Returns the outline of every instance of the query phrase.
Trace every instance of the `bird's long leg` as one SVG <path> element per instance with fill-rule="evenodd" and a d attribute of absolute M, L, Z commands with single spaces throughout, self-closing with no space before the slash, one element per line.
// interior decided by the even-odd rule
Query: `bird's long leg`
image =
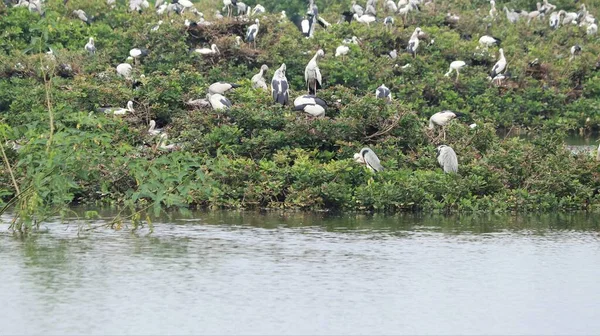
<path fill-rule="evenodd" d="M 459 75 L 459 71 L 457 68 L 456 73 L 457 73 L 456 80 L 458 83 Z"/>
<path fill-rule="evenodd" d="M 446 140 L 446 137 L 445 126 L 442 126 L 443 139 L 445 143 Z"/>

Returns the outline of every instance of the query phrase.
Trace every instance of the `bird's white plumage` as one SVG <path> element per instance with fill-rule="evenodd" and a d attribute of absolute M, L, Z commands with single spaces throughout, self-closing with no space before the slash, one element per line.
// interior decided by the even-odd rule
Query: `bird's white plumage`
<path fill-rule="evenodd" d="M 307 65 L 305 69 L 305 81 L 308 88 L 309 93 L 316 93 L 317 87 L 322 85 L 322 76 L 319 68 L 317 63 L 318 59 L 324 56 L 324 51 L 321 49 L 319 49 L 312 58 Z"/>
<path fill-rule="evenodd" d="M 204 48 L 196 49 L 193 51 L 202 55 L 210 55 L 219 54 L 220 52 L 216 44 L 212 44 L 211 47 L 212 48 Z"/>
<path fill-rule="evenodd" d="M 450 121 L 456 117 L 456 115 L 454 112 L 447 110 L 443 110 L 445 111 L 438 112 L 431 116 L 429 120 L 429 124 L 428 129 L 432 129 L 436 126 L 444 126 L 451 122 Z"/>
<path fill-rule="evenodd" d="M 500 56 L 499 59 L 493 67 L 491 72 L 490 77 L 494 78 L 496 75 L 501 73 L 505 70 L 507 63 L 503 51 L 502 47 L 499 51 Z"/>
<path fill-rule="evenodd" d="M 442 146 L 437 147 L 438 156 L 437 157 L 438 162 L 442 168 L 445 173 L 458 173 L 458 162 L 456 154 L 451 147 L 444 145 L 440 145 Z"/>
<path fill-rule="evenodd" d="M 265 77 L 264 76 L 267 70 L 268 70 L 268 66 L 266 65 L 262 65 L 258 74 L 255 74 L 251 79 L 251 81 L 253 88 L 257 89 L 258 88 L 265 90 L 269 89 L 268 88 Z"/>
<path fill-rule="evenodd" d="M 344 45 L 340 45 L 342 46 L 338 46 L 336 49 L 335 57 L 344 56 L 348 54 L 349 50 L 350 50 L 348 46 Z"/>

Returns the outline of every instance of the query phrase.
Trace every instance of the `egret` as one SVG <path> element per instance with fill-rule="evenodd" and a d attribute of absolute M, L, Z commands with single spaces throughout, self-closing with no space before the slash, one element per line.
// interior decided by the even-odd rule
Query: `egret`
<path fill-rule="evenodd" d="M 456 79 L 454 80 L 458 81 L 459 77 L 459 70 L 466 66 L 466 63 L 463 61 L 457 60 L 459 61 L 455 61 L 451 62 L 450 67 L 448 71 L 445 75 L 447 77 L 449 77 L 453 70 L 454 71 L 456 72 Z"/>
<path fill-rule="evenodd" d="M 229 109 L 232 105 L 230 101 L 224 96 L 220 94 L 215 94 L 207 93 L 206 97 L 213 109 L 214 110 L 224 110 Z"/>
<path fill-rule="evenodd" d="M 325 101 L 313 95 L 304 95 L 297 97 L 294 101 L 294 110 L 299 111 L 303 111 L 309 114 L 314 117 L 320 117 L 324 116 L 326 111 L 327 105 Z"/>
<path fill-rule="evenodd" d="M 284 62 L 275 72 L 272 79 L 271 86 L 271 90 L 274 101 L 282 105 L 287 105 L 289 98 L 289 84 L 285 74 L 286 70 L 286 66 Z"/>
<path fill-rule="evenodd" d="M 319 49 L 307 65 L 305 69 L 305 81 L 308 88 L 308 94 L 316 94 L 317 88 L 320 88 L 322 84 L 322 76 L 319 68 L 317 62 L 319 58 L 324 57 L 324 51 L 321 49 Z"/>
<path fill-rule="evenodd" d="M 269 89 L 268 88 L 266 81 L 264 77 L 265 74 L 268 69 L 267 65 L 263 64 L 260 69 L 259 73 L 254 75 L 251 79 L 252 87 L 256 89 L 259 88 L 265 90 Z"/>
<path fill-rule="evenodd" d="M 350 49 L 349 48 L 347 45 L 341 45 L 336 48 L 335 57 L 342 57 L 342 60 L 344 60 Z"/>
<path fill-rule="evenodd" d="M 94 55 L 96 51 L 95 42 L 94 44 L 94 39 L 91 37 L 90 37 L 87 44 L 85 45 L 85 49 L 90 55 Z"/>
<path fill-rule="evenodd" d="M 219 10 L 216 10 L 215 13 L 214 18 L 218 20 L 224 19 L 223 18 L 223 16 Z"/>
<path fill-rule="evenodd" d="M 458 173 L 458 162 L 456 154 L 452 148 L 446 145 L 441 145 L 437 147 L 437 159 L 445 174 L 446 173 Z"/>
<path fill-rule="evenodd" d="M 387 101 L 388 103 L 392 101 L 392 95 L 390 90 L 383 84 L 377 88 L 375 92 L 376 98 L 383 99 Z"/>
<path fill-rule="evenodd" d="M 374 172 L 379 172 L 384 170 L 384 168 L 381 164 L 379 159 L 375 153 L 369 148 L 365 146 L 359 153 L 355 153 L 354 156 L 355 161 L 367 165 L 365 166 Z"/>
<path fill-rule="evenodd" d="M 255 49 L 256 47 L 256 38 L 259 28 L 259 18 L 255 19 L 255 24 L 252 25 L 248 27 L 246 35 L 246 42 L 251 43 L 249 42 L 253 42 L 254 46 Z"/>
<path fill-rule="evenodd" d="M 433 130 L 437 126 L 441 126 L 442 130 L 444 141 L 446 136 L 445 133 L 445 126 L 451 122 L 455 118 L 460 114 L 447 110 L 443 110 L 445 111 L 438 112 L 434 114 L 430 117 L 429 122 L 428 129 Z"/>
<path fill-rule="evenodd" d="M 502 73 L 505 69 L 507 64 L 502 48 L 500 48 L 499 51 L 500 56 L 498 61 L 496 62 L 491 71 L 490 76 L 492 78 L 493 78 L 498 74 Z"/>
<path fill-rule="evenodd" d="M 211 47 L 212 48 L 204 48 L 196 49 L 193 51 L 202 55 L 213 55 L 220 54 L 220 52 L 216 44 L 212 44 Z"/>
<path fill-rule="evenodd" d="M 150 120 L 149 125 L 150 126 L 147 132 L 152 136 L 155 136 L 161 133 L 162 133 L 163 130 L 161 129 L 157 129 L 156 126 L 156 121 L 154 120 Z"/>
<path fill-rule="evenodd" d="M 208 92 L 212 94 L 223 94 L 231 89 L 240 87 L 241 86 L 237 84 L 224 82 L 223 83 L 222 81 L 211 84 L 208 89 Z"/>
<path fill-rule="evenodd" d="M 128 101 L 126 107 L 127 108 L 116 108 L 112 107 L 104 108 L 98 108 L 97 110 L 98 112 L 102 112 L 106 114 L 120 115 L 124 115 L 128 112 L 135 112 L 132 101 Z"/>

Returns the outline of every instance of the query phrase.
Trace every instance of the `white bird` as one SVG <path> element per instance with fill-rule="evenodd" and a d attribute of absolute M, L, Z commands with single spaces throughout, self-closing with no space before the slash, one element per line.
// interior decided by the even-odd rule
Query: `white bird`
<path fill-rule="evenodd" d="M 87 44 L 85 45 L 85 49 L 90 55 L 94 55 L 96 51 L 95 42 L 94 44 L 94 39 L 91 37 L 90 37 Z"/>
<path fill-rule="evenodd" d="M 560 21 L 560 12 L 552 12 L 549 19 L 549 24 L 552 29 L 557 29 L 559 25 Z"/>
<path fill-rule="evenodd" d="M 254 46 L 255 49 L 256 47 L 256 38 L 259 28 L 259 18 L 255 19 L 255 24 L 252 25 L 248 27 L 246 35 L 246 42 L 251 43 L 249 42 L 253 42 Z"/>
<path fill-rule="evenodd" d="M 517 20 L 518 22 L 520 16 L 519 14 L 514 12 L 515 11 L 509 11 L 509 10 L 505 5 L 503 8 L 504 12 L 505 11 L 508 21 L 512 23 L 517 23 Z"/>
<path fill-rule="evenodd" d="M 573 24 L 577 24 L 577 22 L 578 14 L 574 12 L 567 12 L 563 10 L 561 10 L 560 12 L 559 10 L 559 15 L 563 15 L 562 24 L 562 25 L 566 25 L 570 23 Z"/>
<path fill-rule="evenodd" d="M 98 112 L 104 112 L 105 114 L 122 115 L 126 114 L 128 112 L 136 112 L 133 108 L 133 103 L 132 101 L 128 101 L 126 108 L 116 108 L 112 107 L 104 108 L 97 108 Z"/>
<path fill-rule="evenodd" d="M 481 47 L 486 48 L 488 48 L 494 45 L 500 45 L 501 41 L 500 39 L 488 35 L 484 35 L 479 39 L 479 43 Z"/>
<path fill-rule="evenodd" d="M 445 126 L 450 123 L 453 119 L 457 117 L 458 114 L 454 112 L 447 110 L 443 110 L 445 111 L 438 112 L 434 114 L 430 117 L 429 122 L 428 129 L 433 130 L 436 126 L 440 126 L 442 129 L 444 139 L 445 141 Z"/>
<path fill-rule="evenodd" d="M 156 9 L 156 13 L 159 15 L 163 15 L 167 10 L 168 9 L 168 5 L 167 4 L 163 4 L 161 5 Z"/>
<path fill-rule="evenodd" d="M 388 30 L 393 26 L 395 21 L 393 17 L 391 16 L 389 16 L 385 18 L 383 22 L 385 26 Z"/>
<path fill-rule="evenodd" d="M 356 1 L 352 1 L 351 10 L 351 11 L 359 16 L 362 16 L 364 13 L 364 8 L 356 3 Z"/>
<path fill-rule="evenodd" d="M 156 0 L 154 6 L 155 9 L 159 8 L 161 6 L 165 3 L 165 0 Z"/>
<path fill-rule="evenodd" d="M 477 124 L 475 123 L 473 123 L 469 125 L 470 130 L 471 129 L 473 129 L 477 128 Z"/>
<path fill-rule="evenodd" d="M 570 50 L 571 56 L 569 59 L 569 61 L 571 61 L 577 56 L 581 54 L 582 49 L 580 45 L 573 45 Z"/>
<path fill-rule="evenodd" d="M 490 75 L 491 78 L 493 78 L 498 74 L 502 73 L 505 69 L 507 64 L 502 48 L 500 48 L 499 51 L 499 59 L 495 64 L 492 69 Z"/>
<path fill-rule="evenodd" d="M 182 14 L 185 9 L 190 9 L 194 7 L 193 3 L 189 0 L 172 0 L 173 5 L 174 4 L 178 4 L 183 7 Z"/>
<path fill-rule="evenodd" d="M 131 79 L 132 69 L 132 68 L 131 64 L 127 63 L 120 63 L 116 68 L 116 70 L 118 74 L 119 75 L 126 78 L 127 79 Z M 132 60 L 134 58 L 128 57 L 127 60 L 128 61 Z"/>
<path fill-rule="evenodd" d="M 371 25 L 369 24 L 376 21 L 376 17 L 370 14 L 364 14 L 360 16 L 358 14 L 354 14 L 354 18 L 357 22 L 366 24 L 369 26 Z"/>
<path fill-rule="evenodd" d="M 311 37 L 311 32 L 312 18 L 310 21 L 308 18 L 304 17 L 304 18 L 301 22 L 301 30 L 303 35 L 307 38 Z"/>
<path fill-rule="evenodd" d="M 149 126 L 150 126 L 147 132 L 152 136 L 155 136 L 161 133 L 162 133 L 162 129 L 158 129 L 156 128 L 156 124 L 155 120 L 150 120 Z"/>
<path fill-rule="evenodd" d="M 233 7 L 237 7 L 237 0 L 223 0 L 223 4 L 227 9 L 228 13 L 228 17 L 232 16 L 233 12 Z"/>
<path fill-rule="evenodd" d="M 387 101 L 388 103 L 392 101 L 392 94 L 390 90 L 383 84 L 377 88 L 375 92 L 376 98 L 383 99 Z"/>
<path fill-rule="evenodd" d="M 305 69 L 305 81 L 308 88 L 308 94 L 316 94 L 317 89 L 322 86 L 322 77 L 317 61 L 325 55 L 323 50 L 319 49 L 312 58 L 307 65 Z"/>
<path fill-rule="evenodd" d="M 494 0 L 490 0 L 490 3 L 491 7 L 489 13 L 490 16 L 492 20 L 495 19 L 497 12 L 497 10 L 495 6 L 495 2 Z"/>
<path fill-rule="evenodd" d="M 282 21 L 287 19 L 286 11 L 284 10 L 282 10 L 280 16 L 280 20 Z"/>
<path fill-rule="evenodd" d="M 450 67 L 448 71 L 445 75 L 447 77 L 449 77 L 453 70 L 454 71 L 456 72 L 456 80 L 458 80 L 459 76 L 459 70 L 466 66 L 466 63 L 463 61 L 457 60 L 459 61 L 455 61 L 451 62 Z"/>
<path fill-rule="evenodd" d="M 389 52 L 389 57 L 392 59 L 396 59 L 398 55 L 397 53 L 397 49 L 393 49 L 393 50 Z"/>
<path fill-rule="evenodd" d="M 134 58 L 134 63 L 136 63 L 138 59 L 139 59 L 148 55 L 149 53 L 148 49 L 142 48 L 134 48 L 129 51 L 129 55 Z"/>
<path fill-rule="evenodd" d="M 297 97 L 294 101 L 294 110 L 299 111 L 303 111 L 309 114 L 314 117 L 320 117 L 324 116 L 326 111 L 327 105 L 325 101 L 313 95 L 304 95 Z"/>
<path fill-rule="evenodd" d="M 367 165 L 365 166 L 374 172 L 379 172 L 384 170 L 384 168 L 381 164 L 379 159 L 375 153 L 369 148 L 365 147 L 359 153 L 355 153 L 354 156 L 355 161 Z"/>
<path fill-rule="evenodd" d="M 220 110 L 229 109 L 232 105 L 230 101 L 227 98 L 220 94 L 215 94 L 207 93 L 207 99 L 214 110 Z"/>
<path fill-rule="evenodd" d="M 598 30 L 598 26 L 594 23 L 593 23 L 589 25 L 588 26 L 586 30 L 587 35 L 593 35 L 597 34 Z"/>
<path fill-rule="evenodd" d="M 194 52 L 204 55 L 211 55 L 220 54 L 220 52 L 216 44 L 212 44 L 211 47 L 212 48 L 205 48 L 195 49 Z"/>
<path fill-rule="evenodd" d="M 264 7 L 265 6 L 259 5 L 261 4 L 256 4 L 253 10 L 252 9 L 252 14 L 253 16 L 259 14 L 264 14 L 266 11 Z"/>
<path fill-rule="evenodd" d="M 413 55 L 413 57 L 416 57 L 416 53 L 419 45 L 419 40 L 418 36 L 423 31 L 418 27 L 417 27 L 411 36 L 408 43 L 407 50 L 407 51 Z"/>
<path fill-rule="evenodd" d="M 251 79 L 252 87 L 255 89 L 259 88 L 265 90 L 269 89 L 266 83 L 266 79 L 264 77 L 265 74 L 268 69 L 267 65 L 263 64 L 260 69 L 259 73 L 254 75 Z"/>
<path fill-rule="evenodd" d="M 83 10 L 77 9 L 78 10 L 74 10 L 73 13 L 75 15 L 82 21 L 89 25 L 90 25 L 90 21 L 87 15 Z"/>
<path fill-rule="evenodd" d="M 458 173 L 458 162 L 456 154 L 452 148 L 446 145 L 442 145 L 437 147 L 437 158 L 438 162 L 442 168 L 445 173 Z"/>
<path fill-rule="evenodd" d="M 350 49 L 349 48 L 347 45 L 341 45 L 336 48 L 335 57 L 342 57 L 342 60 L 344 60 Z"/>
<path fill-rule="evenodd" d="M 342 41 L 342 43 L 347 45 L 348 44 L 353 44 L 357 45 L 361 43 L 360 42 L 359 40 L 356 36 L 352 36 L 352 38 L 347 38 Z"/>
<path fill-rule="evenodd" d="M 274 101 L 282 105 L 287 105 L 289 98 L 289 84 L 285 74 L 286 70 L 286 66 L 284 62 L 275 72 L 272 79 L 271 86 L 271 90 Z"/>
<path fill-rule="evenodd" d="M 234 83 L 230 83 L 219 81 L 221 82 L 216 82 L 210 85 L 208 89 L 208 92 L 212 94 L 223 94 L 232 89 L 240 87 L 240 85 Z"/>
<path fill-rule="evenodd" d="M 177 148 L 177 146 L 176 144 L 172 144 L 166 145 L 166 142 L 168 138 L 168 135 L 165 133 L 161 133 L 159 139 L 159 144 L 158 142 L 157 148 L 159 148 L 165 150 L 169 150 L 169 151 L 173 150 Z"/>
<path fill-rule="evenodd" d="M 391 13 L 395 13 L 398 11 L 398 7 L 394 1 L 392 0 L 387 0 L 386 4 L 385 5 L 385 10 L 391 12 Z"/>

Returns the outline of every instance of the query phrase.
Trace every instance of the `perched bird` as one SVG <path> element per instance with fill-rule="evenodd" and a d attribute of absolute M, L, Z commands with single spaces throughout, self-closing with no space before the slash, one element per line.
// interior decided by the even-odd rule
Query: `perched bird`
<path fill-rule="evenodd" d="M 142 48 L 134 48 L 129 51 L 129 55 L 134 58 L 134 62 L 135 64 L 138 60 L 139 59 L 148 55 L 149 53 L 148 49 Z"/>
<path fill-rule="evenodd" d="M 162 20 L 159 20 L 156 25 L 152 28 L 151 29 L 152 32 L 154 32 L 158 31 L 160 27 L 163 22 Z"/>
<path fill-rule="evenodd" d="M 234 7 L 237 7 L 237 0 L 223 0 L 223 4 L 227 9 L 228 13 L 227 15 L 228 17 L 232 16 Z"/>
<path fill-rule="evenodd" d="M 393 17 L 391 16 L 389 16 L 385 18 L 383 22 L 385 26 L 388 30 L 393 26 L 395 21 Z M 392 2 L 393 4 L 393 1 Z"/>
<path fill-rule="evenodd" d="M 274 101 L 282 105 L 287 105 L 289 98 L 289 86 L 288 81 L 285 74 L 286 70 L 286 66 L 284 62 L 275 72 L 272 79 L 271 86 L 271 90 Z"/>
<path fill-rule="evenodd" d="M 442 129 L 444 139 L 445 141 L 445 126 L 451 122 L 455 118 L 461 114 L 447 110 L 443 110 L 445 111 L 438 112 L 434 114 L 430 117 L 429 122 L 428 129 L 433 130 L 436 126 L 440 126 Z"/>
<path fill-rule="evenodd" d="M 360 41 L 356 36 L 352 36 L 352 38 L 345 38 L 342 42 L 342 43 L 347 45 L 350 44 L 360 45 Z"/>
<path fill-rule="evenodd" d="M 367 24 L 367 26 L 370 26 L 370 22 L 371 23 L 376 21 L 376 17 L 374 15 L 368 14 L 364 14 L 360 16 L 358 14 L 354 14 L 353 17 L 355 21 L 362 23 Z"/>
<path fill-rule="evenodd" d="M 570 55 L 569 61 L 571 61 L 577 56 L 581 54 L 582 50 L 581 46 L 579 45 L 575 45 L 571 47 L 570 51 L 571 57 Z"/>
<path fill-rule="evenodd" d="M 185 10 L 186 9 L 190 9 L 194 8 L 194 7 L 193 3 L 189 0 L 172 0 L 173 5 L 174 4 L 178 4 L 183 7 L 182 11 L 181 12 L 182 14 Z"/>
<path fill-rule="evenodd" d="M 90 55 L 94 55 L 96 51 L 95 42 L 94 44 L 94 39 L 91 37 L 90 37 L 87 44 L 85 45 L 85 49 Z"/>
<path fill-rule="evenodd" d="M 211 106 L 210 102 L 206 99 L 190 99 L 184 104 L 198 108 L 205 108 Z"/>
<path fill-rule="evenodd" d="M 212 48 L 204 48 L 196 49 L 193 51 L 202 55 L 213 55 L 220 54 L 220 52 L 216 44 L 212 44 L 211 47 Z"/>
<path fill-rule="evenodd" d="M 232 105 L 230 101 L 227 98 L 220 94 L 215 94 L 207 93 L 206 97 L 213 109 L 214 110 L 224 110 L 229 109 Z"/>
<path fill-rule="evenodd" d="M 445 173 L 458 173 L 458 163 L 456 154 L 452 148 L 446 145 L 441 145 L 437 147 L 437 158 L 438 162 L 442 168 Z"/>
<path fill-rule="evenodd" d="M 384 168 L 381 164 L 379 159 L 375 153 L 369 148 L 365 147 L 359 153 L 355 153 L 354 156 L 355 161 L 363 164 L 373 172 L 379 172 L 384 170 Z"/>
<path fill-rule="evenodd" d="M 299 111 L 303 111 L 309 114 L 314 117 L 320 117 L 324 116 L 326 111 L 327 105 L 325 101 L 313 95 L 304 95 L 297 97 L 294 101 L 294 110 Z"/>
<path fill-rule="evenodd" d="M 151 136 L 155 136 L 161 133 L 162 133 L 162 129 L 157 129 L 156 126 L 156 121 L 154 120 L 150 120 L 148 132 Z"/>
<path fill-rule="evenodd" d="M 383 84 L 377 88 L 375 92 L 376 98 L 381 99 L 385 99 L 388 103 L 392 101 L 392 95 L 390 90 Z"/>
<path fill-rule="evenodd" d="M 586 30 L 586 34 L 589 35 L 596 35 L 598 31 L 598 27 L 596 23 L 589 24 Z"/>
<path fill-rule="evenodd" d="M 255 19 L 255 24 L 252 25 L 248 27 L 246 35 L 246 42 L 251 43 L 251 41 L 254 45 L 254 48 L 256 48 L 256 38 L 259 28 L 259 18 Z"/>
<path fill-rule="evenodd" d="M 120 115 L 124 115 L 128 112 L 135 112 L 132 101 L 128 101 L 126 107 L 127 108 L 114 108 L 116 107 L 98 108 L 97 110 L 98 112 L 102 112 L 106 114 Z"/>
<path fill-rule="evenodd" d="M 503 8 L 504 12 L 505 11 L 508 21 L 514 24 L 515 23 L 517 23 L 520 17 L 521 16 L 517 13 L 508 9 L 505 5 Z"/>
<path fill-rule="evenodd" d="M 448 71 L 445 75 L 447 77 L 449 77 L 453 70 L 454 71 L 456 72 L 456 80 L 458 80 L 459 76 L 459 70 L 466 66 L 466 63 L 463 61 L 458 60 L 460 61 L 455 61 L 451 62 L 450 67 Z"/>
<path fill-rule="evenodd" d="M 342 60 L 344 60 L 350 49 L 349 48 L 347 45 L 341 45 L 336 48 L 335 57 L 342 57 Z"/>
<path fill-rule="evenodd" d="M 316 94 L 317 89 L 321 87 L 322 83 L 322 76 L 319 68 L 317 62 L 319 58 L 324 57 L 324 51 L 321 49 L 319 49 L 312 58 L 307 65 L 305 69 L 305 81 L 308 88 L 308 94 Z"/>
<path fill-rule="evenodd" d="M 390 54 L 388 54 L 391 59 L 396 59 L 398 57 L 397 50 L 398 49 L 393 49 L 393 50 L 388 53 Z"/>
<path fill-rule="evenodd" d="M 507 63 L 502 48 L 500 48 L 499 51 L 499 60 L 496 62 L 491 71 L 490 76 L 492 78 L 501 73 L 505 70 Z"/>
<path fill-rule="evenodd" d="M 488 48 L 492 46 L 497 45 L 499 46 L 501 42 L 501 40 L 495 37 L 493 37 L 488 35 L 484 35 L 479 39 L 479 43 L 482 48 Z"/>
<path fill-rule="evenodd" d="M 260 69 L 259 73 L 254 75 L 251 79 L 252 87 L 256 89 L 258 88 L 266 90 L 268 89 L 268 87 L 266 83 L 266 79 L 264 77 L 265 74 L 268 69 L 267 65 L 263 64 Z"/>
<path fill-rule="evenodd" d="M 550 16 L 549 20 L 549 24 L 552 29 L 557 29 L 559 25 L 560 21 L 560 12 L 553 12 Z"/>
<path fill-rule="evenodd" d="M 418 27 L 417 27 L 411 36 L 408 43 L 407 50 L 407 51 L 413 55 L 413 57 L 416 57 L 416 53 L 419 45 L 419 40 L 418 35 L 423 31 Z"/>
<path fill-rule="evenodd" d="M 121 76 L 126 78 L 127 79 L 131 79 L 132 69 L 133 69 L 130 63 L 120 63 L 116 68 L 117 73 Z M 129 61 L 133 60 L 133 58 L 128 56 L 127 61 Z"/>
<path fill-rule="evenodd" d="M 222 82 L 217 82 L 210 85 L 207 91 L 211 94 L 223 94 L 231 89 L 240 87 L 240 85 L 232 83 L 223 82 L 221 81 Z"/>
<path fill-rule="evenodd" d="M 489 13 L 490 17 L 492 20 L 495 19 L 495 18 L 497 14 L 497 10 L 495 6 L 495 2 L 494 0 L 490 0 L 490 5 L 491 7 Z"/>
<path fill-rule="evenodd" d="M 166 145 L 167 139 L 168 139 L 168 135 L 166 133 L 162 133 L 161 135 L 160 133 L 159 141 L 157 145 L 157 148 L 170 151 L 174 150 L 178 147 L 177 146 L 176 144 L 172 144 Z"/>
<path fill-rule="evenodd" d="M 89 25 L 91 24 L 90 20 L 87 15 L 83 10 L 77 9 L 78 10 L 74 10 L 73 13 L 75 15 L 82 21 Z"/>
<path fill-rule="evenodd" d="M 313 23 L 312 16 L 310 20 L 306 17 L 304 17 L 304 18 L 301 22 L 301 30 L 304 37 L 309 38 L 312 30 L 311 27 Z"/>
<path fill-rule="evenodd" d="M 252 11 L 252 15 L 264 14 L 266 12 L 265 7 L 257 3 Z"/>
<path fill-rule="evenodd" d="M 394 1 L 392 0 L 387 0 L 385 4 L 385 11 L 388 12 L 395 13 L 398 11 L 398 7 Z"/>
<path fill-rule="evenodd" d="M 578 14 L 574 12 L 567 12 L 563 10 L 562 10 L 560 11 L 559 12 L 559 18 L 562 14 L 563 18 L 561 23 L 562 25 L 573 24 L 577 24 Z"/>
<path fill-rule="evenodd" d="M 364 8 L 356 3 L 356 1 L 352 1 L 351 8 L 351 12 L 359 16 L 362 16 L 364 13 Z"/>

